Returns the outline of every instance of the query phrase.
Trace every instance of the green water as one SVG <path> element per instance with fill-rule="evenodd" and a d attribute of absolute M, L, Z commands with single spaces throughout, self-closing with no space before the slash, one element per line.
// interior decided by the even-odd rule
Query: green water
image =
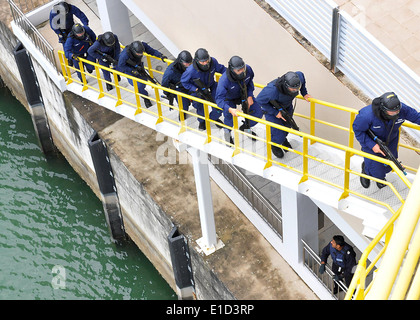
<path fill-rule="evenodd" d="M 62 156 L 47 161 L 39 147 L 30 116 L 23 106 L 14 98 L 6 88 L 0 88 L 0 299 L 38 299 L 42 300 L 71 299 L 113 299 L 174 300 L 178 297 L 153 266 L 135 245 L 132 241 L 122 245 L 112 243 L 105 218 L 101 202 L 84 182 L 73 170 Z"/>

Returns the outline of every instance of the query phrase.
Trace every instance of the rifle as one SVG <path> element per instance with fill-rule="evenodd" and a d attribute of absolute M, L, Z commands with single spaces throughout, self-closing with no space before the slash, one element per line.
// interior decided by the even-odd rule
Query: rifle
<path fill-rule="evenodd" d="M 204 85 L 202 81 L 198 78 L 197 79 L 193 79 L 194 84 L 200 89 L 197 92 L 198 96 L 204 100 L 206 100 L 213 103 L 216 103 L 211 94 L 211 92 L 209 88 Z"/>
<path fill-rule="evenodd" d="M 244 83 L 243 87 L 239 82 L 239 85 L 241 89 L 242 100 L 241 104 L 242 110 L 245 114 L 250 115 L 249 110 L 248 97 L 246 84 Z M 248 118 L 245 118 L 244 120 L 245 128 L 244 126 L 244 131 L 246 130 L 249 134 L 250 132 L 250 123 Z"/>
<path fill-rule="evenodd" d="M 300 130 L 293 118 L 283 107 L 279 105 L 279 103 L 275 100 L 271 100 L 270 103 L 271 104 L 278 110 L 280 111 L 283 118 L 290 124 L 292 129 L 299 131 Z"/>
<path fill-rule="evenodd" d="M 140 75 L 145 77 L 148 80 L 155 84 L 161 85 L 160 84 L 155 78 L 151 77 L 149 73 L 142 67 L 140 66 L 130 59 L 129 59 L 126 61 L 128 65 L 132 66 Z"/>
<path fill-rule="evenodd" d="M 400 170 L 406 175 L 405 169 L 402 165 L 393 154 L 386 144 L 379 138 L 375 135 L 371 129 L 368 129 L 367 132 L 368 136 L 375 142 L 378 144 L 381 150 L 385 155 L 386 159 L 390 160 L 395 163 L 395 164 L 398 168 Z"/>
<path fill-rule="evenodd" d="M 164 91 L 164 96 L 160 96 L 162 97 L 168 100 L 169 100 L 169 103 L 172 107 L 174 101 L 177 96 L 175 94 L 168 92 Z M 176 90 L 176 85 L 175 85 L 172 83 L 170 83 L 169 86 L 170 89 L 175 90 Z"/>
<path fill-rule="evenodd" d="M 115 59 L 109 55 L 99 50 L 95 50 L 96 52 L 105 58 L 108 62 L 113 64 L 114 66 L 118 65 L 118 60 Z"/>

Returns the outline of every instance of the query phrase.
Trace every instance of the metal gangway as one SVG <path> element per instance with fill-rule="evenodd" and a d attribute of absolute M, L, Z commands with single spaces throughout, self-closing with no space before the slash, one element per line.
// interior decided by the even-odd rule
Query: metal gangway
<path fill-rule="evenodd" d="M 309 114 L 295 113 L 299 121 L 308 121 L 309 132 L 298 131 L 271 123 L 240 112 L 233 125 L 234 144 L 225 141 L 223 128 L 216 127 L 214 122 L 209 118 L 210 108 L 219 108 L 216 104 L 148 82 L 93 63 L 95 70 L 92 74 L 82 71 L 82 82 L 77 78 L 74 67 L 69 66 L 63 52 L 59 51 L 59 58 L 63 75 L 66 80 L 68 90 L 106 107 L 111 110 L 169 136 L 178 142 L 199 148 L 223 160 L 282 184 L 287 176 L 298 183 L 300 193 L 315 185 L 326 193 L 318 199 L 350 214 L 369 220 L 369 214 L 374 208 L 388 220 L 362 257 L 352 284 L 347 292 L 346 299 L 364 299 L 374 281 L 365 289 L 365 282 L 368 274 L 372 271 L 386 251 L 392 235 L 393 227 L 404 209 L 417 169 L 412 167 L 405 168 L 410 172 L 406 177 L 391 161 L 365 153 L 354 148 L 354 134 L 352 130 L 352 124 L 358 112 L 357 110 L 316 99 L 310 99 Z M 385 183 L 388 187 L 380 190 L 375 188 L 363 189 L 359 181 L 360 176 L 366 176 L 359 172 L 363 156 L 393 167 L 393 173 L 388 176 L 386 181 L 370 177 L 373 181 Z M 347 133 L 348 139 L 347 145 L 318 137 L 315 130 L 318 123 Z M 193 110 L 183 111 L 181 96 L 203 103 L 205 112 L 206 131 L 198 130 L 198 116 Z M 348 118 L 348 127 L 326 121 L 317 116 L 318 107 L 323 107 L 338 110 Z M 271 126 L 289 132 L 292 149 L 271 142 Z M 239 130 L 240 118 L 254 120 L 258 123 L 253 129 L 258 135 L 253 137 L 248 133 Z M 137 91 L 137 81 L 148 85 L 149 98 L 153 103 L 152 107 L 146 109 L 141 99 L 147 98 Z M 106 81 L 102 77 L 102 68 L 112 73 L 114 82 L 112 91 L 104 91 Z M 367 257 L 379 242 L 382 248 L 380 252 L 370 265 L 366 267 Z M 147 69 L 151 76 L 163 72 L 153 69 L 152 60 L 158 58 L 145 54 Z M 271 150 L 273 145 L 288 151 L 282 159 L 273 158 Z M 175 94 L 180 104 L 170 105 L 163 97 L 164 91 Z M 399 147 L 419 152 L 419 148 L 400 143 Z M 405 122 L 404 126 L 420 131 L 420 126 Z M 410 257 L 411 261 L 418 261 L 418 253 L 412 253 Z M 245 163 L 261 163 L 259 167 L 251 167 Z M 371 217 L 366 225 L 373 224 L 376 219 Z M 129 85 L 127 79 L 132 79 L 134 86 Z M 410 297 L 419 295 L 411 290 Z M 81 58 L 80 64 L 90 62 Z M 258 88 L 264 88 L 259 84 L 254 84 Z M 165 60 L 168 65 L 173 61 Z M 408 210 L 414 210 L 411 205 Z M 222 75 L 218 74 L 217 79 Z"/>

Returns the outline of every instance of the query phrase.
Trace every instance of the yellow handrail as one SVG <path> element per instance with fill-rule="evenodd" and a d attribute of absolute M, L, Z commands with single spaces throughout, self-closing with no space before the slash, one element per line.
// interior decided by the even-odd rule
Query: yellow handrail
<path fill-rule="evenodd" d="M 96 71 L 94 75 L 90 75 L 81 69 L 82 81 L 72 78 L 70 70 L 77 70 L 73 67 L 69 67 L 62 51 L 58 51 L 62 65 L 63 74 L 68 84 L 75 82 L 82 84 L 84 90 L 89 88 L 99 92 L 98 98 L 109 96 L 117 100 L 116 107 L 123 103 L 135 108 L 135 115 L 145 111 L 158 117 L 157 123 L 164 121 L 172 122 L 181 126 L 180 133 L 190 130 L 202 134 L 199 130 L 187 126 L 183 118 L 180 122 L 164 117 L 162 111 L 162 106 L 178 110 L 182 116 L 186 114 L 205 120 L 207 124 L 216 123 L 208 117 L 209 107 L 222 109 L 213 103 L 167 88 L 156 85 L 151 82 L 137 78 L 80 58 L 80 67 L 84 62 L 93 65 Z M 348 158 L 356 154 L 360 156 L 372 159 L 385 164 L 391 166 L 406 186 L 410 188 L 411 184 L 408 180 L 396 167 L 391 161 L 324 139 L 306 133 L 298 131 L 238 112 L 239 116 L 255 121 L 266 127 L 268 133 L 272 127 L 292 133 L 303 138 L 306 152 L 302 153 L 292 149 L 288 150 L 303 157 L 304 165 L 309 160 L 316 161 L 336 168 L 345 172 L 345 177 L 343 186 L 309 173 L 307 164 L 302 170 L 291 167 L 272 159 L 271 150 L 272 145 L 285 149 L 286 147 L 273 143 L 267 134 L 267 139 L 253 137 L 264 142 L 267 147 L 267 157 L 239 147 L 239 139 L 235 139 L 234 151 L 233 156 L 241 152 L 246 152 L 256 157 L 266 161 L 266 169 L 274 163 L 299 173 L 303 175 L 302 182 L 309 177 L 343 190 L 341 200 L 352 194 L 385 207 L 394 215 L 395 211 L 389 204 L 383 202 L 351 190 L 349 185 L 350 181 L 349 174 L 369 177 L 350 169 Z M 346 155 L 346 167 L 341 167 L 309 155 L 306 146 L 307 141 L 312 144 L 316 142 L 344 151 Z M 177 107 L 171 106 L 165 102 L 160 100 L 159 89 L 176 95 L 179 102 L 181 96 L 202 103 L 205 111 L 204 117 Z M 96 79 L 99 83 L 108 82 L 100 77 L 98 69 L 107 70 L 113 74 L 116 88 L 116 96 L 104 91 L 101 84 L 98 88 L 88 85 L 86 75 Z M 146 98 L 137 91 L 137 81 L 151 86 L 155 91 L 155 98 L 147 96 L 149 99 L 156 102 L 158 110 L 157 114 L 153 111 L 142 106 L 140 97 Z M 337 109 L 341 109 L 354 115 L 358 111 L 334 104 L 311 98 L 311 107 L 316 103 Z M 230 143 L 212 135 L 210 125 L 206 125 L 206 144 L 214 140 L 228 145 Z M 132 80 L 134 85 L 132 90 L 118 84 L 118 75 Z M 388 185 L 403 205 L 403 199 L 392 184 L 386 181 L 368 177 L 373 180 Z M 128 92 L 136 97 L 135 104 L 122 98 L 121 90 Z M 232 129 L 236 138 L 239 134 L 248 135 L 247 133 L 239 131 L 238 124 L 235 120 Z M 152 69 L 148 58 L 149 69 Z M 314 113 L 311 117 L 316 120 Z M 352 132 L 349 128 L 348 133 Z M 223 128 L 227 126 L 222 124 Z"/>
<path fill-rule="evenodd" d="M 388 299 L 397 277 L 404 258 L 406 259 L 402 268 L 401 273 L 395 285 L 393 298 L 398 299 L 402 299 L 405 297 L 407 290 L 412 278 L 413 273 L 418 263 L 418 253 L 415 249 L 416 244 L 414 242 L 414 247 L 410 249 L 410 253 L 415 255 L 408 254 L 406 257 L 406 253 L 420 217 L 420 200 L 419 196 L 420 190 L 420 175 L 417 175 L 414 181 L 411 189 L 401 213 L 385 254 L 384 255 L 380 266 L 373 282 L 371 291 L 366 295 L 366 299 Z"/>

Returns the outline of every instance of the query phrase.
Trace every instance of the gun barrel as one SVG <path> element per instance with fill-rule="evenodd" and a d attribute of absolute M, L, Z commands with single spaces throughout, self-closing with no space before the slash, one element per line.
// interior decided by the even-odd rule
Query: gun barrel
<path fill-rule="evenodd" d="M 380 138 L 375 135 L 371 129 L 368 129 L 367 133 L 370 138 L 378 144 L 381 150 L 385 155 L 387 159 L 392 161 L 397 167 L 400 170 L 406 175 L 405 169 L 402 165 L 400 161 L 396 158 L 388 147 Z"/>

